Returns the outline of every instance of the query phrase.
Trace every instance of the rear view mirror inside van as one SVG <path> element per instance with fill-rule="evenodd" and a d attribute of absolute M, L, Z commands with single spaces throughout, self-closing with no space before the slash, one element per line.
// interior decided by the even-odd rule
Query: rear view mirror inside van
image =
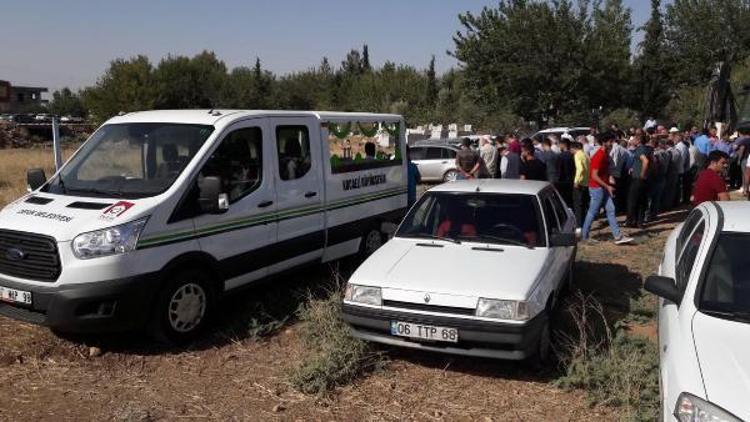
<path fill-rule="evenodd" d="M 199 206 L 203 212 L 208 213 L 216 214 L 225 212 L 229 208 L 229 203 L 227 195 L 221 192 L 222 183 L 220 178 L 215 176 L 208 176 L 199 182 Z"/>

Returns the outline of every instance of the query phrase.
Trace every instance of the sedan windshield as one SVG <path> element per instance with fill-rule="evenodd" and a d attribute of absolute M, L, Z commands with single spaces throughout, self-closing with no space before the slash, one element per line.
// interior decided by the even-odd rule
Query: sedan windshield
<path fill-rule="evenodd" d="M 137 198 L 152 196 L 163 192 L 170 187 L 213 131 L 213 126 L 161 123 L 136 123 L 132 124 L 114 124 L 103 126 L 87 141 L 62 170 L 59 176 L 52 180 L 43 190 L 54 193 L 82 196 L 95 196 Z"/>
<path fill-rule="evenodd" d="M 717 316 L 744 321 L 750 321 L 750 262 L 747 258 L 747 252 L 750 248 L 750 234 L 742 233 L 722 233 L 718 239 L 715 250 L 708 265 L 700 302 L 700 309 L 711 313 Z"/>
<path fill-rule="evenodd" d="M 480 193 L 438 193 L 426 193 L 418 204 L 413 207 L 398 230 L 395 236 L 403 237 L 476 242 L 492 244 L 518 245 L 528 247 L 544 246 L 545 241 L 540 231 L 541 223 L 535 195 Z"/>

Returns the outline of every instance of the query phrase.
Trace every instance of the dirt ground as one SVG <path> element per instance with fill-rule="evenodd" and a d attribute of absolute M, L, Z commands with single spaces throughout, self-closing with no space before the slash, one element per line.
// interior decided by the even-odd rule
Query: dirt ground
<path fill-rule="evenodd" d="M 298 393 L 285 381 L 288 368 L 304 353 L 298 334 L 300 323 L 291 318 L 272 334 L 258 338 L 246 328 L 267 315 L 267 303 L 277 300 L 262 289 L 273 288 L 276 295 L 295 294 L 300 284 L 329 276 L 327 267 L 273 281 L 273 286 L 246 291 L 222 307 L 225 312 L 206 339 L 186 350 L 154 346 L 148 338 L 138 334 L 98 336 L 62 340 L 45 329 L 0 317 L 0 370 L 4 374 L 0 389 L 0 420 L 114 420 L 137 421 L 186 419 L 191 420 L 443 420 L 525 421 L 552 420 L 582 421 L 614 419 L 617 409 L 589 405 L 583 391 L 565 392 L 551 383 L 559 373 L 555 367 L 536 370 L 514 363 L 384 349 L 391 361 L 384 370 L 364 377 L 324 398 Z M 644 231 L 631 232 L 638 238 L 634 245 L 618 247 L 606 240 L 611 237 L 603 220 L 596 223 L 596 237 L 604 241 L 595 245 L 580 245 L 575 282 L 583 291 L 595 293 L 603 301 L 612 322 L 623 318 L 630 313 L 633 299 L 638 296 L 643 277 L 656 270 L 668 231 L 684 217 L 686 212 L 674 212 Z M 632 334 L 654 337 L 653 322 L 631 323 Z"/>

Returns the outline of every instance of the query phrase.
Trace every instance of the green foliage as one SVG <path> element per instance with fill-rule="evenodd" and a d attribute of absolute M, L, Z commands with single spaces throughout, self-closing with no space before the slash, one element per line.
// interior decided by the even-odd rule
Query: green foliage
<path fill-rule="evenodd" d="M 117 59 L 111 62 L 109 67 L 103 76 L 99 78 L 95 86 L 85 89 L 82 93 L 82 99 L 85 106 L 91 113 L 95 120 L 102 121 L 121 112 L 153 109 L 156 103 L 157 95 L 153 73 L 153 67 L 146 56 L 140 55 L 127 60 L 123 59 Z"/>
<path fill-rule="evenodd" d="M 675 69 L 680 83 L 704 85 L 710 75 L 715 63 L 720 61 L 741 62 L 750 55 L 750 5 L 747 0 L 674 0 L 666 9 L 666 20 L 667 26 L 666 35 L 669 45 L 668 51 L 672 52 L 671 58 L 676 64 Z"/>
<path fill-rule="evenodd" d="M 608 325 L 602 305 L 592 297 L 579 294 L 575 303 L 570 306 L 569 311 L 577 329 L 573 335 L 562 335 L 561 345 L 558 351 L 564 373 L 555 381 L 558 386 L 568 389 L 576 388 L 585 390 L 590 403 L 623 408 L 622 420 L 651 421 L 657 419 L 659 404 L 659 358 L 657 345 L 648 339 L 642 337 L 630 335 L 620 326 L 614 335 Z"/>
<path fill-rule="evenodd" d="M 655 117 L 660 116 L 664 108 L 669 101 L 672 85 L 670 78 L 670 68 L 665 57 L 666 45 L 662 15 L 660 9 L 660 0 L 651 0 L 651 17 L 643 28 L 645 32 L 644 39 L 640 46 L 641 54 L 636 58 L 635 65 L 638 81 L 638 93 L 640 100 L 638 105 L 643 118 Z"/>
<path fill-rule="evenodd" d="M 564 0 L 552 2 L 513 0 L 501 0 L 497 8 L 485 7 L 479 15 L 468 13 L 458 16 L 464 30 L 453 37 L 456 47 L 453 54 L 464 66 L 467 83 L 485 108 L 501 109 L 509 105 L 512 111 L 528 120 L 542 122 L 549 118 L 602 106 L 618 108 L 626 97 L 629 74 L 631 26 L 630 11 L 618 0 L 597 1 L 589 8 L 589 1 L 579 1 L 576 8 L 572 1 Z"/>
<path fill-rule="evenodd" d="M 72 92 L 69 88 L 65 87 L 66 88 L 53 92 L 52 99 L 48 106 L 48 109 L 50 113 L 60 116 L 86 117 L 87 113 L 79 94 Z"/>
<path fill-rule="evenodd" d="M 289 371 L 289 381 L 297 390 L 310 394 L 326 394 L 336 387 L 350 382 L 365 373 L 382 368 L 386 362 L 383 355 L 372 351 L 368 344 L 351 336 L 349 328 L 341 317 L 341 302 L 340 293 L 336 291 L 330 294 L 328 298 L 320 300 L 311 300 L 308 305 L 300 310 L 300 318 L 303 322 L 302 337 L 307 355 Z"/>
<path fill-rule="evenodd" d="M 603 118 L 604 127 L 608 127 L 614 124 L 618 125 L 621 129 L 625 130 L 631 127 L 641 127 L 641 121 L 638 113 L 634 110 L 627 108 L 622 108 L 614 110 Z"/>

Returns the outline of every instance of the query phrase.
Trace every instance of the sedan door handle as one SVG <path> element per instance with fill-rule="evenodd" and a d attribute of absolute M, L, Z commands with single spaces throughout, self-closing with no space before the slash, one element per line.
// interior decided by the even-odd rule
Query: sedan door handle
<path fill-rule="evenodd" d="M 316 192 L 311 191 L 306 193 L 303 195 L 307 198 L 315 197 L 317 194 L 317 192 Z"/>
<path fill-rule="evenodd" d="M 259 209 L 260 208 L 265 208 L 270 206 L 273 205 L 273 201 L 265 201 L 258 204 Z"/>
<path fill-rule="evenodd" d="M 449 162 L 446 161 L 444 161 L 440 164 L 446 164 Z"/>

